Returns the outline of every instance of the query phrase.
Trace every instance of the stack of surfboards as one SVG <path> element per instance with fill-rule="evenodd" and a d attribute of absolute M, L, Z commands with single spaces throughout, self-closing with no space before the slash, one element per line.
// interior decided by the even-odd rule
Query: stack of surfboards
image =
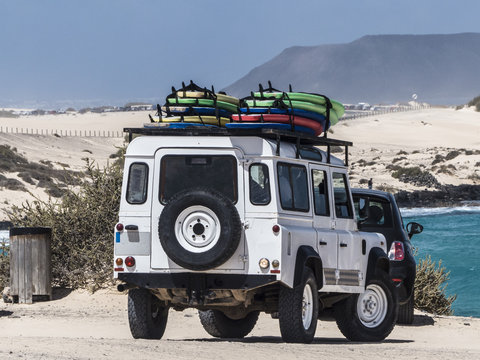
<path fill-rule="evenodd" d="M 238 113 L 239 99 L 222 93 L 215 93 L 213 86 L 211 90 L 200 87 L 191 81 L 189 85 L 182 84 L 182 88 L 177 90 L 172 86 L 172 93 L 167 96 L 165 105 L 158 109 L 158 117 L 150 119 L 157 126 L 167 126 L 170 128 L 183 128 L 203 126 L 212 126 L 222 127 L 231 122 L 231 117 L 233 113 Z M 166 117 L 161 115 L 166 113 Z"/>
<path fill-rule="evenodd" d="M 273 88 L 269 82 L 269 88 L 265 89 L 259 84 L 259 91 L 251 93 L 251 96 L 240 100 L 240 107 L 238 113 L 232 115 L 233 122 L 225 125 L 230 128 L 278 128 L 286 130 L 305 133 L 317 136 L 326 131 L 333 125 L 337 123 L 339 119 L 344 113 L 344 108 L 342 104 L 323 95 L 311 93 L 299 92 L 292 92 L 290 87 L 290 92 L 283 92 Z"/>

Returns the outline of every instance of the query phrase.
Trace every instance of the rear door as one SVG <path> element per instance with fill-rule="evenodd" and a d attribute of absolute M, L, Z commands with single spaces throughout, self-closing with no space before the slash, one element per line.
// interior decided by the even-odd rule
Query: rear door
<path fill-rule="evenodd" d="M 366 255 L 362 249 L 366 245 L 362 245 L 363 240 L 359 238 L 358 233 L 354 230 L 356 229 L 352 198 L 349 187 L 348 178 L 345 170 L 331 168 L 331 175 L 333 184 L 334 200 L 334 211 L 335 215 L 334 224 L 338 237 L 338 257 L 337 265 L 338 271 L 337 275 L 338 279 L 338 285 L 351 286 L 359 286 L 365 275 L 361 271 Z"/>
<path fill-rule="evenodd" d="M 316 230 L 317 250 L 321 258 L 324 272 L 324 285 L 336 285 L 336 280 L 335 275 L 337 267 L 338 245 L 338 238 L 337 233 L 333 228 L 333 210 L 331 204 L 332 195 L 330 183 L 329 167 L 315 164 L 310 164 L 310 170 L 312 181 L 312 185 L 314 222 L 314 226 Z"/>
<path fill-rule="evenodd" d="M 193 149 L 161 149 L 156 152 L 154 162 L 153 189 L 152 214 L 152 240 L 151 267 L 157 269 L 183 269 L 172 261 L 165 253 L 160 242 L 158 229 L 160 217 L 165 206 L 170 198 L 180 191 L 201 187 L 205 187 L 221 193 L 232 201 L 239 214 L 241 221 L 244 222 L 244 203 L 243 190 L 244 186 L 243 173 L 243 155 L 238 149 L 218 149 L 197 148 Z M 240 243 L 235 253 L 222 265 L 216 268 L 220 270 L 242 270 L 246 267 L 244 261 L 245 253 L 245 244 L 243 230 Z"/>

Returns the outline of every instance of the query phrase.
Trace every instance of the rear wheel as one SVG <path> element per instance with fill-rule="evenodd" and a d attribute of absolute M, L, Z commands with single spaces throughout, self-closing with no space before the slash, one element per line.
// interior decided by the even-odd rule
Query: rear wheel
<path fill-rule="evenodd" d="M 248 313 L 244 318 L 238 319 L 232 319 L 230 318 L 220 311 L 216 310 L 208 310 L 204 311 L 199 311 L 199 315 L 201 323 L 205 330 L 212 336 L 220 338 L 242 338 L 249 334 L 253 329 L 259 317 L 259 312 L 255 311 Z"/>
<path fill-rule="evenodd" d="M 165 330 L 167 322 L 169 308 L 163 305 L 163 303 L 155 296 L 146 289 L 130 289 L 128 295 L 128 312 L 129 324 L 132 336 L 135 338 L 148 339 L 161 339 Z"/>
<path fill-rule="evenodd" d="M 412 324 L 414 320 L 414 294 L 413 292 L 408 301 L 408 302 L 404 304 L 399 306 L 398 318 L 397 322 L 401 324 Z"/>
<path fill-rule="evenodd" d="M 314 337 L 317 325 L 318 309 L 318 293 L 316 280 L 310 268 L 304 268 L 302 279 L 301 283 L 296 286 L 292 289 L 285 287 L 281 287 L 279 298 L 279 321 L 282 338 L 285 342 L 296 343 L 311 343 Z"/>
<path fill-rule="evenodd" d="M 379 278 L 370 280 L 364 293 L 353 295 L 335 306 L 335 319 L 340 330 L 347 339 L 354 341 L 380 341 L 385 339 L 393 329 L 397 318 L 398 308 L 398 303 L 394 285 L 385 273 Z"/>

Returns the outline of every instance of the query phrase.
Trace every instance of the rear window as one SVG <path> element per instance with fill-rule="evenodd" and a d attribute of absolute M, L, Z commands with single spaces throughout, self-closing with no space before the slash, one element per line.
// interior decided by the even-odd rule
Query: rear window
<path fill-rule="evenodd" d="M 228 198 L 235 204 L 238 198 L 237 187 L 237 163 L 235 157 L 226 155 L 222 156 L 202 155 L 167 155 L 162 158 L 161 165 L 160 188 L 159 200 L 162 204 L 166 204 L 171 197 L 181 191 L 201 187 L 205 187 L 219 192 Z"/>
<path fill-rule="evenodd" d="M 374 227 L 383 228 L 392 226 L 392 210 L 389 202 L 383 199 L 366 196 L 360 196 L 354 195 L 354 202 L 357 219 L 362 227 Z"/>
<path fill-rule="evenodd" d="M 144 204 L 147 198 L 148 178 L 148 168 L 147 164 L 143 163 L 133 163 L 130 165 L 126 197 L 128 204 Z"/>
<path fill-rule="evenodd" d="M 279 188 L 281 205 L 283 209 L 288 210 L 305 212 L 309 212 L 308 184 L 306 167 L 302 166 L 284 163 L 278 163 L 277 167 Z"/>

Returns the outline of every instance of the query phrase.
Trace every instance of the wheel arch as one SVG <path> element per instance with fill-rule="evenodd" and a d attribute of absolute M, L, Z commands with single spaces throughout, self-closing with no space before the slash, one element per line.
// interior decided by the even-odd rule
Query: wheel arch
<path fill-rule="evenodd" d="M 387 254 L 379 247 L 375 247 L 370 250 L 368 259 L 367 272 L 365 286 L 367 285 L 370 280 L 379 276 L 378 271 L 384 271 L 387 275 L 389 274 L 390 264 Z"/>
<path fill-rule="evenodd" d="M 293 288 L 301 283 L 303 273 L 303 269 L 305 266 L 311 269 L 315 277 L 317 283 L 318 289 L 321 289 L 323 285 L 323 267 L 321 259 L 318 253 L 310 246 L 303 245 L 299 247 L 297 253 L 296 258 Z"/>

